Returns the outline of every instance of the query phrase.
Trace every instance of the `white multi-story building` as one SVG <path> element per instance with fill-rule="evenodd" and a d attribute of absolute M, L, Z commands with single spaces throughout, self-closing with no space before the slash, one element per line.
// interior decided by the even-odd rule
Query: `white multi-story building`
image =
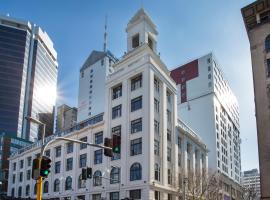
<path fill-rule="evenodd" d="M 241 183 L 244 188 L 247 189 L 248 194 L 249 192 L 253 194 L 254 195 L 254 199 L 259 200 L 261 196 L 260 187 L 260 175 L 257 169 L 251 169 L 253 170 L 245 171 L 243 173 L 241 179 Z M 249 193 L 248 195 L 250 195 Z"/>
<path fill-rule="evenodd" d="M 181 119 L 195 130 L 206 143 L 209 150 L 209 169 L 220 172 L 234 182 L 240 184 L 241 161 L 240 148 L 239 114 L 239 109 L 237 100 L 224 76 L 215 58 L 212 53 L 211 53 L 200 58 L 190 62 L 171 71 L 171 76 L 175 81 L 177 85 L 177 91 L 178 97 L 177 101 L 178 107 L 178 114 Z"/>
<path fill-rule="evenodd" d="M 86 120 L 90 117 L 98 114 L 104 112 L 105 102 L 105 86 L 106 78 L 109 74 L 113 72 L 113 68 L 112 66 L 117 60 L 110 51 L 92 51 L 80 70 L 79 86 L 78 103 L 78 110 L 77 121 L 80 122 Z"/>
<path fill-rule="evenodd" d="M 62 105 L 57 107 L 56 122 L 56 133 L 63 131 L 72 127 L 77 124 L 77 108 L 68 106 L 69 105 L 64 104 Z"/>
<path fill-rule="evenodd" d="M 189 172 L 196 172 L 201 173 L 208 168 L 207 148 L 200 138 L 190 128 L 177 118 L 176 86 L 167 68 L 156 53 L 156 39 L 157 33 L 155 25 L 143 9 L 140 9 L 129 22 L 127 28 L 128 52 L 114 66 L 114 72 L 108 76 L 105 88 L 105 113 L 84 121 L 59 135 L 99 144 L 102 144 L 105 137 L 112 137 L 113 133 L 121 136 L 121 154 L 115 154 L 113 158 L 104 157 L 101 149 L 57 141 L 48 146 L 47 156 L 49 153 L 53 164 L 51 173 L 44 183 L 43 191 L 44 198 L 57 199 L 77 199 L 98 200 L 103 199 L 118 200 L 127 197 L 134 199 L 176 200 L 183 195 L 183 181 Z M 38 142 L 14 155 L 10 158 L 10 169 L 8 195 L 18 197 L 35 197 L 35 183 L 30 177 L 31 159 L 35 157 L 40 150 L 38 144 Z M 93 167 L 93 178 L 86 181 L 80 181 L 81 168 L 86 166 Z"/>

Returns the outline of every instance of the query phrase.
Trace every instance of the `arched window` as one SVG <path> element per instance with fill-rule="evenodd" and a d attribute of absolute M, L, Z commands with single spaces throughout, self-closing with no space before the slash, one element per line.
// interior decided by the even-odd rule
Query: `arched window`
<path fill-rule="evenodd" d="M 21 197 L 22 195 L 22 187 L 19 187 L 18 190 L 18 197 Z"/>
<path fill-rule="evenodd" d="M 37 182 L 34 187 L 34 195 L 38 194 L 37 193 Z"/>
<path fill-rule="evenodd" d="M 60 190 L 60 180 L 58 179 L 57 178 L 54 182 L 54 192 L 59 192 Z"/>
<path fill-rule="evenodd" d="M 110 174 L 110 183 L 112 184 L 121 182 L 120 181 L 120 168 L 113 167 Z"/>
<path fill-rule="evenodd" d="M 142 169 L 140 164 L 138 163 L 134 163 L 130 168 L 130 181 L 139 180 L 141 180 L 142 176 Z"/>
<path fill-rule="evenodd" d="M 93 176 L 93 185 L 96 186 L 101 186 L 102 184 L 102 173 L 100 171 L 96 171 Z"/>
<path fill-rule="evenodd" d="M 85 188 L 86 186 L 86 180 L 82 180 L 82 175 L 80 175 L 78 179 L 78 188 L 80 189 L 81 188 Z"/>
<path fill-rule="evenodd" d="M 265 40 L 265 46 L 266 52 L 270 52 L 270 35 L 268 35 Z"/>
<path fill-rule="evenodd" d="M 154 176 L 155 174 L 155 180 L 160 181 L 160 168 L 158 164 L 156 163 L 154 168 L 155 172 Z"/>
<path fill-rule="evenodd" d="M 15 189 L 13 187 L 11 191 L 11 196 L 14 197 L 15 193 Z"/>
<path fill-rule="evenodd" d="M 69 175 L 66 179 L 65 186 L 65 190 L 71 190 L 72 188 L 72 179 Z"/>
<path fill-rule="evenodd" d="M 48 193 L 49 187 L 49 183 L 50 182 L 46 181 L 45 180 L 44 185 L 43 193 Z"/>
<path fill-rule="evenodd" d="M 30 185 L 27 185 L 26 188 L 25 192 L 25 196 L 29 196 L 30 192 Z"/>

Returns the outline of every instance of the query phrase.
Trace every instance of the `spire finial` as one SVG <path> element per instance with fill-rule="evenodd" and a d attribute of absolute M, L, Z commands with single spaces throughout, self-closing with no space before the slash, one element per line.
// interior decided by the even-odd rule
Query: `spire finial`
<path fill-rule="evenodd" d="M 107 50 L 107 14 L 105 17 L 105 25 L 104 29 L 105 27 L 104 36 L 104 42 L 103 51 L 106 52 Z"/>

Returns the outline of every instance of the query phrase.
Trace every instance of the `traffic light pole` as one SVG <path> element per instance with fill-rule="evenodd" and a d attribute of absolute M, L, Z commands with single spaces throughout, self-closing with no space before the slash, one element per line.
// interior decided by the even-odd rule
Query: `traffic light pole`
<path fill-rule="evenodd" d="M 39 160 L 39 170 L 41 166 L 41 161 L 47 146 L 53 142 L 57 140 L 62 140 L 76 143 L 83 144 L 104 149 L 112 150 L 112 148 L 101 145 L 85 142 L 79 140 L 62 137 L 56 137 L 52 140 L 45 144 L 45 134 L 46 124 L 43 123 L 38 120 L 31 117 L 25 117 L 26 120 L 30 120 L 29 121 L 42 126 L 41 144 L 41 150 Z M 37 200 L 42 200 L 42 178 L 40 175 L 37 181 Z"/>

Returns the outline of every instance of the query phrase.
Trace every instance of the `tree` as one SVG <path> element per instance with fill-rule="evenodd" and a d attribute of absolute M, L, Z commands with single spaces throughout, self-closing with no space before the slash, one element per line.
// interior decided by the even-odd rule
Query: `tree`
<path fill-rule="evenodd" d="M 252 185 L 249 187 L 244 187 L 243 190 L 243 199 L 246 200 L 255 200 L 259 199 L 259 197 L 255 189 L 255 187 L 256 186 Z"/>

